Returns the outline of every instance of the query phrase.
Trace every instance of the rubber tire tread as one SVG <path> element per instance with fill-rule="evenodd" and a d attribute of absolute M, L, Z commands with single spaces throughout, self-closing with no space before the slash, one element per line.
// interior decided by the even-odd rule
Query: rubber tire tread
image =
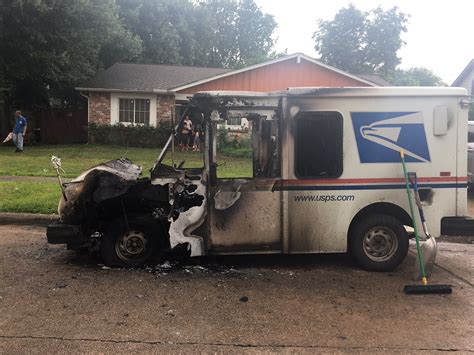
<path fill-rule="evenodd" d="M 389 215 L 379 214 L 374 214 L 366 217 L 356 224 L 349 238 L 349 251 L 356 262 L 364 269 L 370 271 L 383 272 L 392 271 L 404 261 L 407 255 L 409 246 L 409 236 L 401 222 L 395 218 Z M 378 262 L 370 259 L 365 253 L 363 249 L 363 240 L 366 233 L 371 229 L 378 226 L 382 226 L 390 228 L 396 235 L 398 242 L 398 247 L 394 255 L 389 260 Z"/>
<path fill-rule="evenodd" d="M 115 250 L 115 243 L 117 239 L 126 228 L 126 224 L 124 220 L 118 219 L 110 223 L 109 228 L 102 238 L 100 249 L 101 258 L 105 265 L 112 267 L 129 267 L 127 268 L 139 267 L 156 258 L 163 246 L 162 239 L 162 227 L 157 223 L 143 219 L 137 219 L 129 221 L 128 225 L 130 230 L 136 230 L 143 231 L 147 236 L 151 236 L 149 239 L 151 246 L 146 258 L 139 260 L 126 262 L 119 258 Z"/>

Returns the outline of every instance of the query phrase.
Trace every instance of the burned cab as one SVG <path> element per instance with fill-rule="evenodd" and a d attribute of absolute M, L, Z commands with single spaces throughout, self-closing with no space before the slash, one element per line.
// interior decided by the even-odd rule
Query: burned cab
<path fill-rule="evenodd" d="M 194 95 L 152 169 L 149 177 L 142 177 L 140 168 L 125 159 L 105 163 L 89 170 L 65 186 L 60 207 L 60 221 L 48 228 L 49 243 L 65 243 L 72 249 L 98 243 L 105 262 L 110 265 L 138 266 L 169 250 L 180 247 L 193 256 L 210 254 L 317 253 L 350 252 L 361 266 L 370 270 L 391 270 L 401 263 L 407 254 L 409 234 L 406 227 L 413 225 L 409 212 L 399 151 L 404 149 L 409 170 L 417 173 L 427 222 L 433 235 L 460 233 L 464 230 L 472 231 L 472 221 L 463 217 L 467 212 L 466 144 L 467 128 L 466 93 L 461 88 L 303 88 L 270 93 L 226 92 L 205 92 Z M 192 111 L 193 123 L 201 127 L 202 153 L 196 153 L 202 163 L 196 166 L 174 160 L 178 155 L 175 149 L 183 118 Z M 170 157 L 171 164 L 164 164 L 165 156 Z"/>
<path fill-rule="evenodd" d="M 269 211 L 280 204 L 278 194 L 271 191 L 279 172 L 280 161 L 279 132 L 279 98 L 267 96 L 259 99 L 250 96 L 229 98 L 211 94 L 196 95 L 185 110 L 150 172 L 150 177 L 143 177 L 141 167 L 124 158 L 113 160 L 89 169 L 70 182 L 61 184 L 62 194 L 58 209 L 60 220 L 48 226 L 47 235 L 50 244 L 67 244 L 69 249 L 87 248 L 98 243 L 104 263 L 114 266 L 137 266 L 153 260 L 167 251 L 179 247 L 185 249 L 192 256 L 235 250 L 257 250 L 268 251 L 270 246 L 278 243 L 279 236 L 278 210 Z M 231 158 L 217 154 L 222 120 L 236 116 L 244 118 L 247 124 L 243 133 L 249 141 L 250 158 L 244 159 L 236 172 L 230 169 L 222 175 L 221 168 L 233 164 Z M 203 132 L 201 152 L 196 152 L 197 159 L 201 161 L 200 167 L 188 167 L 185 161 L 175 163 L 182 121 L 193 111 L 193 123 Z M 234 217 L 225 219 L 228 209 L 234 205 L 243 207 L 240 212 L 245 214 L 247 231 L 241 228 L 233 230 L 233 224 L 241 217 L 233 211 Z M 246 215 L 247 207 L 255 208 L 265 205 L 269 212 L 264 218 L 268 223 L 264 226 L 257 222 L 261 217 Z M 256 240 L 241 238 L 236 242 L 227 242 L 241 233 L 247 234 L 253 223 L 260 226 L 260 238 Z M 164 164 L 165 157 L 169 157 L 173 162 L 169 165 Z M 56 160 L 58 174 L 61 163 Z M 211 224 L 211 219 L 220 223 Z"/>

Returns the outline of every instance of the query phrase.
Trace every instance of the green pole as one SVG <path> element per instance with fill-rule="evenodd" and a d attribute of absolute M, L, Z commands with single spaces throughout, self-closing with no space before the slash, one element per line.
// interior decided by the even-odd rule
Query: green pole
<path fill-rule="evenodd" d="M 410 210 L 415 236 L 416 245 L 418 257 L 419 265 L 422 277 L 422 281 L 423 285 L 427 285 L 427 281 L 424 268 L 424 263 L 422 254 L 421 249 L 417 226 L 416 223 L 416 217 L 414 213 L 414 210 L 411 195 L 408 177 L 406 166 L 404 158 L 404 154 L 403 150 L 400 150 L 400 155 L 402 163 L 407 193 Z"/>

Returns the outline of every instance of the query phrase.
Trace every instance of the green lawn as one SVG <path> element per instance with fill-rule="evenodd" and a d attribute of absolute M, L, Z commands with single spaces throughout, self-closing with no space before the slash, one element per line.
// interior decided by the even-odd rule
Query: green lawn
<path fill-rule="evenodd" d="M 14 153 L 12 147 L 0 147 L 0 175 L 31 176 L 55 176 L 55 172 L 50 161 L 52 154 L 61 158 L 63 168 L 66 172 L 64 177 L 76 177 L 83 171 L 93 166 L 109 160 L 121 157 L 127 157 L 134 162 L 142 166 L 144 174 L 151 168 L 161 149 L 123 147 L 117 146 L 85 145 L 46 145 L 44 146 L 26 147 L 24 152 L 20 154 Z M 188 165 L 193 167 L 202 166 L 202 160 L 198 153 L 189 153 L 186 152 L 178 154 L 177 158 L 182 160 L 185 159 Z"/>
<path fill-rule="evenodd" d="M 153 165 L 161 149 L 123 147 L 117 146 L 88 145 L 50 145 L 30 147 L 26 147 L 24 152 L 20 154 L 14 153 L 12 147 L 0 147 L 0 176 L 55 176 L 55 172 L 50 162 L 51 156 L 55 155 L 61 158 L 63 169 L 67 172 L 63 175 L 70 178 L 76 177 L 83 171 L 102 162 L 121 157 L 126 157 L 143 167 L 143 175 L 148 175 L 148 171 Z M 226 163 L 220 166 L 218 170 L 220 177 L 235 177 L 250 176 L 252 171 L 252 164 L 251 159 L 241 158 L 233 158 L 222 156 L 218 164 Z M 177 151 L 175 155 L 175 163 L 179 164 L 184 159 L 186 167 L 203 167 L 202 153 L 194 152 L 181 152 Z M 165 160 L 165 164 L 171 164 L 171 155 L 169 151 Z"/>
<path fill-rule="evenodd" d="M 57 208 L 59 200 L 61 194 L 60 189 L 57 183 L 29 182 L 0 182 L 0 212 L 17 212 L 40 213 L 44 213 L 48 214 L 53 213 L 57 213 Z"/>
<path fill-rule="evenodd" d="M 143 167 L 143 176 L 149 176 L 149 170 L 153 165 L 161 149 L 121 147 L 117 146 L 88 145 L 52 145 L 25 147 L 25 151 L 20 154 L 14 153 L 14 149 L 10 146 L 0 146 L 0 176 L 38 176 L 45 177 L 57 175 L 50 162 L 51 156 L 55 155 L 61 158 L 62 166 L 65 171 L 64 177 L 72 178 L 77 176 L 86 169 L 106 161 L 124 156 Z M 0 212 L 9 212 L 55 213 L 60 196 L 60 189 L 57 183 L 47 182 L 0 182 Z M 237 158 L 218 155 L 218 177 L 247 177 L 252 175 L 252 160 L 248 158 Z M 203 167 L 202 153 L 194 152 L 181 152 L 177 151 L 174 158 L 176 165 L 185 160 L 185 167 Z M 165 164 L 171 164 L 171 155 L 169 151 L 165 159 Z"/>

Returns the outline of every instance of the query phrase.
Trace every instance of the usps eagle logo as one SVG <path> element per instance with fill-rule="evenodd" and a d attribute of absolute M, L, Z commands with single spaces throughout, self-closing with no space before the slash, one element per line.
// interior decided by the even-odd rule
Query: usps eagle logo
<path fill-rule="evenodd" d="M 430 157 L 424 125 L 422 112 L 352 112 L 351 116 L 360 159 L 361 163 L 379 163 L 400 162 L 400 157 L 399 153 L 402 148 L 405 154 L 405 160 L 409 162 L 418 162 L 423 163 L 430 162 Z"/>

